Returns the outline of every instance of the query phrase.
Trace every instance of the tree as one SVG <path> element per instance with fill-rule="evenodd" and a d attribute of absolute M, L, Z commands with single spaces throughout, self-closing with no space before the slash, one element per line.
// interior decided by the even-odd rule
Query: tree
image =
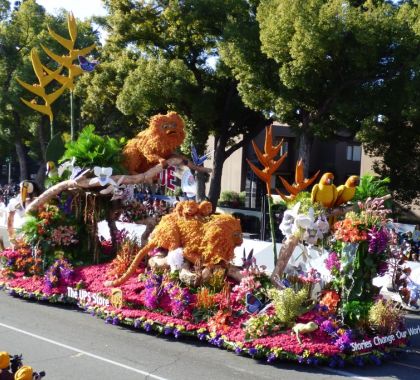
<path fill-rule="evenodd" d="M 218 59 L 218 43 L 225 38 L 224 29 L 230 14 L 237 12 L 238 1 L 234 0 L 140 1 L 114 0 L 105 2 L 109 10 L 107 21 L 110 34 L 106 50 L 113 51 L 110 56 L 117 66 L 130 60 L 136 66 L 127 74 L 120 92 L 116 98 L 117 109 L 126 115 L 134 115 L 141 121 L 155 113 L 173 109 L 185 116 L 189 131 L 199 152 L 203 151 L 209 134 L 213 134 L 215 138 L 214 163 L 210 186 L 209 198 L 215 205 L 220 194 L 221 178 L 223 163 L 234 151 L 248 142 L 266 125 L 267 121 L 260 112 L 252 111 L 244 106 L 238 94 L 236 81 L 232 76 L 229 68 Z M 240 135 L 245 137 L 236 143 L 234 138 Z M 88 92 L 97 90 L 88 87 Z M 115 79 L 108 83 L 116 84 Z M 95 76 L 101 75 L 100 70 Z M 110 64 L 108 69 L 113 70 Z"/>
<path fill-rule="evenodd" d="M 419 204 L 420 192 L 420 183 L 418 179 L 420 164 L 420 72 L 420 31 L 419 2 L 416 2 L 404 2 L 398 9 L 394 27 L 403 30 L 404 38 L 396 41 L 398 48 L 394 56 L 395 63 L 399 69 L 398 74 L 383 81 L 377 89 L 375 96 L 376 101 L 375 112 L 372 116 L 363 120 L 362 128 L 358 136 L 367 152 L 379 158 L 375 163 L 374 170 L 383 177 L 389 177 L 391 181 L 389 187 L 393 190 L 395 198 L 403 204 L 409 204 L 414 200 Z"/>
<path fill-rule="evenodd" d="M 222 59 L 231 67 L 239 83 L 239 91 L 246 105 L 254 109 L 272 113 L 274 118 L 289 124 L 299 136 L 299 156 L 304 159 L 306 171 L 310 167 L 309 156 L 313 136 L 332 137 L 345 128 L 355 133 L 359 130 L 364 119 L 375 114 L 376 99 L 375 95 L 384 82 L 391 80 L 400 74 L 403 61 L 413 40 L 412 34 L 399 16 L 399 7 L 387 1 L 365 1 L 319 0 L 262 0 L 247 2 L 250 9 L 239 17 L 233 18 L 230 27 L 231 36 L 223 46 Z M 262 43 L 257 43 L 256 34 Z"/>
<path fill-rule="evenodd" d="M 37 44 L 43 28 L 45 17 L 44 9 L 33 1 L 29 0 L 23 2 L 19 7 L 10 12 L 2 11 L 3 16 L 0 22 L 0 45 L 2 52 L 0 59 L 0 82 L 2 89 L 0 93 L 0 138 L 7 143 L 15 146 L 16 152 L 20 167 L 20 179 L 28 178 L 24 141 L 30 138 L 30 125 L 32 121 L 28 111 L 19 99 L 23 95 L 24 91 L 15 80 L 17 76 L 24 77 L 28 76 L 31 68 L 28 56 L 31 48 Z"/>

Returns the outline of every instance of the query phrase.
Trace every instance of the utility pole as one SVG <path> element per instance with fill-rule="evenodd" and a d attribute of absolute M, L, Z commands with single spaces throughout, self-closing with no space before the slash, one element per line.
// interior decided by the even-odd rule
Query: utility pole
<path fill-rule="evenodd" d="M 6 161 L 8 164 L 8 184 L 12 183 L 11 182 L 11 165 L 12 161 L 11 157 L 8 157 L 6 160 Z"/>

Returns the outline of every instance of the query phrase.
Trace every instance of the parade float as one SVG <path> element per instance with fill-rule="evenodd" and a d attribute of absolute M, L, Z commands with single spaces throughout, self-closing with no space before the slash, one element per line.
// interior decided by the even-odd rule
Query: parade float
<path fill-rule="evenodd" d="M 253 145 L 262 168 L 251 164 L 251 168 L 266 185 L 272 231 L 279 227 L 285 236 L 278 254 L 274 243 L 272 268 L 262 266 L 251 252 L 244 251 L 240 222 L 230 215 L 217 215 L 208 201 L 182 200 L 174 204 L 164 203 L 151 193 L 135 196 L 134 186 L 141 190 L 153 185 L 158 175 L 170 165 L 193 180 L 193 172 L 207 170 L 175 152 L 185 138 L 184 122 L 176 112 L 151 117 L 149 127 L 127 142 L 97 135 L 92 127 L 84 128 L 76 141 L 67 141 L 65 153 L 53 166 L 58 167 L 51 176 L 50 187 L 36 197 L 21 195 L 15 204 L 16 209 L 23 207 L 25 214 L 24 224 L 17 232 L 12 229 L 14 210 L 9 213 L 9 234 L 13 245 L 0 253 L 0 286 L 11 295 L 31 300 L 74 304 L 111 325 L 129 326 L 140 331 L 177 338 L 191 337 L 228 350 L 272 363 L 281 360 L 290 360 L 311 365 L 324 364 L 331 366 L 378 364 L 386 357 L 406 346 L 410 335 L 419 333 L 420 327 L 405 329 L 401 306 L 381 297 L 373 279 L 392 270 L 394 284 L 413 307 L 417 306 L 419 287 L 411 282 L 393 232 L 387 228 L 389 210 L 385 206 L 386 197 L 350 204 L 358 179 L 353 177 L 336 189 L 331 172 L 323 174 L 311 193 L 304 191 L 317 180 L 318 174 L 304 179 L 302 160 L 297 163 L 294 184 L 281 179 L 289 195 L 277 191 L 285 200 L 288 208 L 280 225 L 276 225 L 272 213 L 271 179 L 286 157 L 277 158 L 282 143 L 272 146 L 272 129 L 267 127 L 264 151 Z M 140 239 L 116 227 L 120 220 L 145 226 Z M 99 236 L 97 224 L 105 220 L 110 231 L 108 240 Z"/>

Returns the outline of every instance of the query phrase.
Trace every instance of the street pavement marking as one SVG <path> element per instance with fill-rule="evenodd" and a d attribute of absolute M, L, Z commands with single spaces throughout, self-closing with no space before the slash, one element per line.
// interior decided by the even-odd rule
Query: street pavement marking
<path fill-rule="evenodd" d="M 58 346 L 90 357 L 99 360 L 106 362 L 111 364 L 143 375 L 147 378 L 152 378 L 158 380 L 168 380 L 168 379 L 155 375 L 149 372 L 143 371 L 112 360 L 99 356 L 72 346 L 67 345 L 39 335 L 23 330 L 17 328 L 0 322 L 0 326 L 4 327 L 9 329 L 32 337 L 41 340 Z"/>
<path fill-rule="evenodd" d="M 374 378 L 362 376 L 359 376 L 354 373 L 349 372 L 347 371 L 339 370 L 327 367 L 323 367 L 321 368 L 329 372 L 343 376 L 348 377 L 350 377 L 354 379 L 365 380 L 377 380 Z"/>
<path fill-rule="evenodd" d="M 420 369 L 420 367 L 418 366 L 413 365 L 400 362 L 394 361 L 388 361 L 391 363 L 407 367 L 411 368 Z"/>

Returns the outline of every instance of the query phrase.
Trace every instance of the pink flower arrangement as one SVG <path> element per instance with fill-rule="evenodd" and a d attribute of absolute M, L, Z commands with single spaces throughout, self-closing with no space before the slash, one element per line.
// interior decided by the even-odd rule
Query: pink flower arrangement
<path fill-rule="evenodd" d="M 306 284 L 312 284 L 319 283 L 321 279 L 320 273 L 314 268 L 310 268 L 308 272 L 299 274 L 298 277 L 298 279 L 301 283 Z"/>
<path fill-rule="evenodd" d="M 63 225 L 55 228 L 51 231 L 51 237 L 52 245 L 55 246 L 67 246 L 78 243 L 78 239 L 76 238 L 77 232 L 75 227 L 73 226 L 69 226 Z"/>
<path fill-rule="evenodd" d="M 241 272 L 243 276 L 240 283 L 233 287 L 231 297 L 234 302 L 243 303 L 245 302 L 245 297 L 248 292 L 253 293 L 261 287 L 261 283 L 256 277 L 255 273 L 251 271 L 246 269 Z"/>
<path fill-rule="evenodd" d="M 340 270 L 341 265 L 340 260 L 336 252 L 330 252 L 328 257 L 324 262 L 327 269 L 331 272 L 339 272 Z"/>
<path fill-rule="evenodd" d="M 147 281 L 154 276 L 147 271 L 140 282 L 135 275 L 121 287 L 125 304 L 120 310 L 112 306 L 84 305 L 88 310 L 92 310 L 111 324 L 127 324 L 150 331 L 152 329 L 161 333 L 170 333 L 177 337 L 183 334 L 196 336 L 220 347 L 227 347 L 239 353 L 243 352 L 252 356 L 263 357 L 270 362 L 278 358 L 292 358 L 296 360 L 303 359 L 308 362 L 317 358 L 344 358 L 343 354 L 352 355 L 347 351 L 351 340 L 351 332 L 345 329 L 329 314 L 322 314 L 320 308 L 316 308 L 299 317 L 296 322 L 303 323 L 314 321 L 320 326 L 318 330 L 301 336 L 302 344 L 298 343 L 296 337 L 288 330 L 255 339 L 251 341 L 246 340 L 244 326 L 251 316 L 244 312 L 243 304 L 239 310 L 221 310 L 209 321 L 195 322 L 192 315 L 195 296 L 178 283 L 163 276 L 154 285 L 158 296 L 156 308 L 149 310 L 145 308 L 146 300 Z M 87 291 L 110 296 L 110 290 L 103 285 L 109 264 L 102 264 L 76 268 L 69 285 L 73 287 L 81 283 Z M 43 278 L 39 277 L 24 278 L 21 274 L 17 274 L 16 278 L 11 280 L 0 277 L 0 281 L 7 281 L 7 286 L 17 289 L 17 294 L 31 294 L 42 291 L 44 286 Z M 262 287 L 259 279 L 247 273 L 246 279 L 234 288 L 233 294 L 242 302 L 245 290 L 255 290 L 252 286 Z M 318 280 L 317 270 L 307 272 L 305 279 L 311 285 Z M 66 294 L 66 288 L 53 288 L 50 296 Z M 402 344 L 406 342 L 402 340 L 397 344 Z"/>

